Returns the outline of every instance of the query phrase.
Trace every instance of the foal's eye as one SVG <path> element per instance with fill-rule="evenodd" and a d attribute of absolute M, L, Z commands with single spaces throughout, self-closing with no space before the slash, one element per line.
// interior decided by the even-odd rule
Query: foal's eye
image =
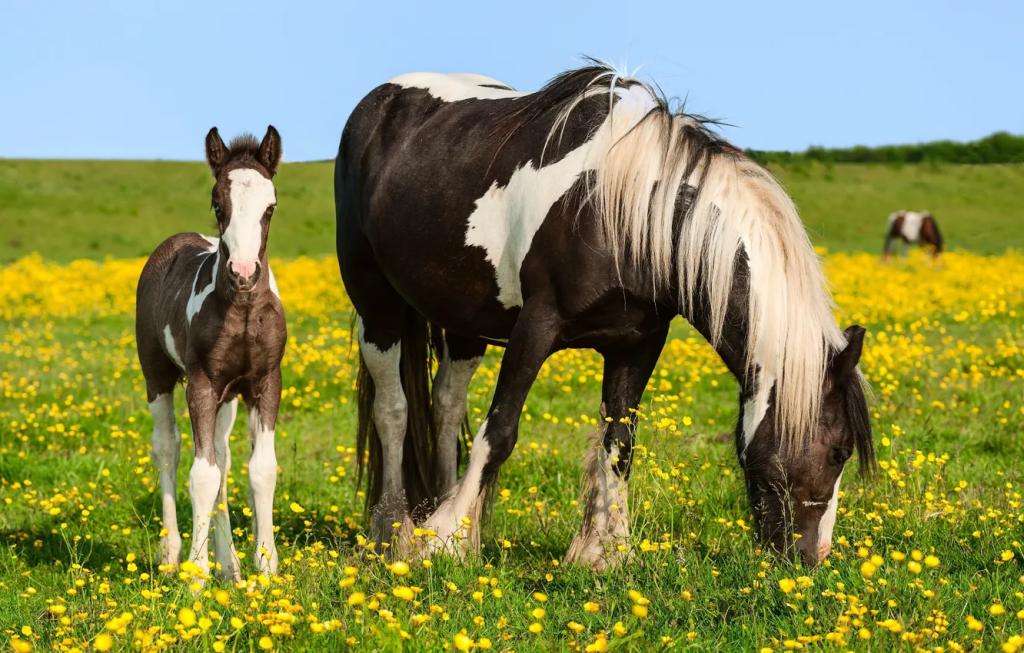
<path fill-rule="evenodd" d="M 212 206 L 213 206 L 214 213 L 219 217 L 221 216 L 223 211 L 221 206 L 220 204 L 215 202 Z"/>
<path fill-rule="evenodd" d="M 843 465 L 852 455 L 852 448 L 848 447 L 837 447 L 839 446 L 831 448 L 829 459 L 830 464 L 837 466 Z"/>

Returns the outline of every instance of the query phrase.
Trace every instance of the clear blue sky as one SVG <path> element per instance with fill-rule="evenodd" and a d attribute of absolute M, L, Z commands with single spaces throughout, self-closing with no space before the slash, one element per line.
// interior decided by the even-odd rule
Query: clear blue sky
<path fill-rule="evenodd" d="M 282 132 L 286 160 L 331 159 L 348 113 L 363 94 L 395 74 L 418 70 L 481 72 L 530 90 L 587 54 L 640 70 L 640 76 L 657 81 L 670 96 L 688 96 L 690 108 L 737 125 L 722 131 L 739 146 L 766 149 L 801 149 L 813 144 L 833 146 L 976 138 L 1000 129 L 1024 134 L 1024 2 L 687 2 L 471 1 L 252 2 L 0 0 L 0 157 L 137 158 L 201 159 L 205 130 L 216 124 L 225 136 L 244 130 L 259 132 L 271 121 Z"/>

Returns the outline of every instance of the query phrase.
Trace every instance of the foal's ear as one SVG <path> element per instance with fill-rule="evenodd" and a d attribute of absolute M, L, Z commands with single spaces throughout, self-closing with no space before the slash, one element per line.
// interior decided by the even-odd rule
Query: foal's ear
<path fill-rule="evenodd" d="M 217 128 L 213 127 L 208 133 L 205 140 L 206 155 L 207 161 L 215 177 L 217 176 L 222 166 L 226 163 L 227 159 L 228 150 L 220 136 Z"/>
<path fill-rule="evenodd" d="M 260 163 L 266 168 L 272 177 L 276 174 L 277 168 L 281 158 L 282 154 L 281 138 L 278 132 L 272 125 L 268 125 L 267 131 L 259 147 L 257 158 Z"/>
<path fill-rule="evenodd" d="M 866 331 L 864 327 L 857 325 L 852 325 L 843 331 L 848 344 L 832 358 L 831 369 L 834 383 L 838 385 L 845 384 L 852 376 L 861 356 L 864 338 Z"/>

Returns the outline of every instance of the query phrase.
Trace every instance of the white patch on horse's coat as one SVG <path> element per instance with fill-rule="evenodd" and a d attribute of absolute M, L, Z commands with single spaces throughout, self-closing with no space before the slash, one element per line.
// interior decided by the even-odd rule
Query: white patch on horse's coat
<path fill-rule="evenodd" d="M 223 236 L 229 258 L 228 265 L 235 265 L 244 278 L 250 276 L 258 261 L 262 242 L 262 218 L 268 207 L 276 203 L 276 195 L 273 182 L 253 168 L 240 168 L 227 173 L 230 184 L 231 215 Z"/>
<path fill-rule="evenodd" d="M 154 423 L 154 430 L 152 440 L 153 460 L 159 474 L 163 526 L 167 533 L 161 540 L 161 565 L 176 565 L 180 562 L 181 538 L 178 526 L 176 511 L 177 472 L 180 457 L 181 441 L 175 420 L 173 392 L 158 395 L 148 404 Z"/>
<path fill-rule="evenodd" d="M 219 250 L 215 250 L 214 256 L 213 269 L 210 282 L 206 287 L 198 291 L 196 286 L 205 261 L 199 265 L 192 286 L 192 290 L 186 306 L 186 323 L 190 325 L 195 316 L 200 312 L 205 301 L 210 294 L 215 290 L 217 274 L 220 262 L 220 255 Z"/>
<path fill-rule="evenodd" d="M 458 441 L 466 409 L 468 388 L 474 374 L 482 361 L 482 357 L 453 361 L 446 345 L 432 388 L 432 408 L 434 415 L 435 432 L 437 436 L 437 464 L 438 486 L 442 495 L 457 482 Z"/>
<path fill-rule="evenodd" d="M 924 216 L 923 213 L 909 211 L 904 213 L 904 219 L 901 228 L 901 233 L 909 242 L 916 243 L 919 239 Z"/>
<path fill-rule="evenodd" d="M 276 574 L 278 559 L 274 538 L 273 515 L 273 502 L 277 476 L 277 462 L 275 449 L 274 430 L 265 426 L 258 409 L 254 408 L 249 411 L 249 428 L 252 445 L 252 452 L 248 465 L 248 469 L 252 499 L 255 542 L 256 547 L 255 558 L 258 566 L 263 573 Z"/>
<path fill-rule="evenodd" d="M 163 331 L 165 351 L 178 368 L 184 371 L 184 365 L 180 356 L 177 351 L 170 325 L 165 325 Z"/>
<path fill-rule="evenodd" d="M 819 558 L 824 558 L 824 555 L 830 550 L 833 532 L 836 521 L 838 505 L 838 499 L 839 489 L 842 478 L 842 472 L 836 480 L 831 498 L 828 502 L 828 506 L 824 514 L 819 522 L 818 531 L 818 548 Z"/>
<path fill-rule="evenodd" d="M 463 519 L 469 518 L 468 532 L 462 535 L 472 541 L 479 533 L 479 516 L 483 498 L 481 484 L 484 468 L 490 456 L 490 446 L 485 437 L 488 422 L 485 418 L 474 438 L 469 461 L 465 474 L 449 496 L 443 501 L 425 523 L 423 527 L 434 532 L 436 537 L 427 542 L 428 552 L 439 550 L 461 553 L 464 549 L 459 544 L 456 535 L 463 526 Z"/>
<path fill-rule="evenodd" d="M 487 259 L 495 269 L 496 282 L 499 290 L 498 299 L 505 308 L 523 306 L 520 278 L 520 269 L 535 236 L 551 209 L 585 172 L 596 169 L 612 145 L 656 105 L 650 93 L 623 92 L 609 116 L 591 138 L 554 163 L 538 168 L 532 160 L 526 162 L 513 173 L 505 186 L 499 187 L 495 181 L 485 194 L 475 202 L 475 208 L 468 220 L 465 242 L 467 246 L 476 246 L 484 249 Z M 557 143 L 557 134 L 552 140 Z"/>
<path fill-rule="evenodd" d="M 221 480 L 221 472 L 216 464 L 202 458 L 196 458 L 191 468 L 189 480 L 189 487 L 193 510 L 193 528 L 190 560 L 202 568 L 205 573 L 209 570 L 208 550 L 211 518 L 214 510 Z"/>
<path fill-rule="evenodd" d="M 743 405 L 742 433 L 743 437 L 743 446 L 740 456 L 741 460 L 745 459 L 745 454 L 768 410 L 771 392 L 775 384 L 774 376 L 766 372 L 757 372 L 754 384 L 754 390 L 752 395 Z"/>
<path fill-rule="evenodd" d="M 451 74 L 431 72 L 406 73 L 390 79 L 387 83 L 401 86 L 405 88 L 413 88 L 425 90 L 432 96 L 446 102 L 453 102 L 470 99 L 486 100 L 516 98 L 527 94 L 505 88 L 494 88 L 494 85 L 509 86 L 501 82 L 485 76 L 471 73 L 455 73 Z"/>
<path fill-rule="evenodd" d="M 215 252 L 219 247 L 220 238 L 211 237 L 200 234 L 209 244 L 208 249 L 207 247 L 206 252 L 211 253 Z"/>

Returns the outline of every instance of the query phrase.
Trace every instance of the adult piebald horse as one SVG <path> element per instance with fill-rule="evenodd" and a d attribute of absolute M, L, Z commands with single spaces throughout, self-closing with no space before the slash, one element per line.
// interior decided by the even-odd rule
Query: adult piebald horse
<path fill-rule="evenodd" d="M 776 550 L 814 564 L 829 553 L 841 474 L 855 448 L 868 466 L 874 456 L 859 361 L 864 332 L 861 327 L 837 328 L 822 271 L 792 202 L 771 175 L 710 131 L 705 120 L 673 111 L 652 88 L 598 64 L 562 73 L 536 93 L 521 93 L 480 75 L 420 73 L 399 76 L 374 89 L 358 104 L 342 135 L 335 171 L 338 255 L 341 273 L 358 315 L 362 365 L 360 441 L 369 451 L 371 530 L 380 541 L 399 535 L 399 546 L 407 546 L 414 519 L 420 522 L 418 552 L 462 551 L 479 545 L 479 516 L 488 487 L 513 449 L 524 400 L 544 360 L 561 348 L 594 348 L 605 357 L 601 412 L 609 420 L 587 476 L 583 522 L 566 559 L 600 568 L 616 563 L 628 546 L 627 488 L 638 405 L 675 315 L 683 315 L 709 340 L 740 383 L 740 409 L 736 445 L 760 539 Z M 456 483 L 457 445 L 468 385 L 488 343 L 505 346 L 493 400 L 472 445 L 465 476 Z M 439 368 L 429 391 L 428 327 L 443 331 Z"/>

